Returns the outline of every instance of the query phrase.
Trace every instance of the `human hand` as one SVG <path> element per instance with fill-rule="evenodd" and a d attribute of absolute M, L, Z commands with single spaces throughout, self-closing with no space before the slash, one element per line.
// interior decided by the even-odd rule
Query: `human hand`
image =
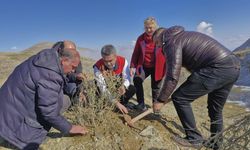
<path fill-rule="evenodd" d="M 127 114 L 128 112 L 127 108 L 119 102 L 117 102 L 116 105 L 119 110 L 124 114 Z"/>
<path fill-rule="evenodd" d="M 83 78 L 85 78 L 83 73 L 78 73 L 76 76 L 77 81 L 78 80 L 82 80 L 81 81 L 85 79 Z"/>
<path fill-rule="evenodd" d="M 130 75 L 131 77 L 134 76 L 135 72 L 136 69 L 134 68 L 130 68 Z"/>
<path fill-rule="evenodd" d="M 76 125 L 72 125 L 72 127 L 69 132 L 71 134 L 77 134 L 86 135 L 88 132 L 87 128 L 84 126 Z"/>
<path fill-rule="evenodd" d="M 122 85 L 118 88 L 118 91 L 119 95 L 124 95 L 126 91 L 125 87 L 126 86 Z"/>
<path fill-rule="evenodd" d="M 153 103 L 153 109 L 155 113 L 159 113 L 160 110 L 163 106 L 165 104 L 157 101 Z"/>

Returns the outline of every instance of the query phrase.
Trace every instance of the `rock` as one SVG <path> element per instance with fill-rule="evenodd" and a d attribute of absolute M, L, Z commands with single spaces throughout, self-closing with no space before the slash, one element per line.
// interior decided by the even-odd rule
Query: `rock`
<path fill-rule="evenodd" d="M 147 126 L 141 133 L 140 131 L 140 135 L 146 137 L 151 137 L 158 136 L 158 131 L 152 126 Z"/>

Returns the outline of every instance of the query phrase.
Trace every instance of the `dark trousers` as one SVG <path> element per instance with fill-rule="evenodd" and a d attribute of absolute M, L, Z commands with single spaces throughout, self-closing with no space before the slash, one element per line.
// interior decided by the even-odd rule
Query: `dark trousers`
<path fill-rule="evenodd" d="M 223 120 L 222 111 L 227 98 L 230 91 L 234 83 L 237 79 L 239 75 L 240 65 L 239 61 L 234 55 L 230 55 L 218 62 L 212 65 L 205 67 L 193 72 L 185 82 L 173 93 L 172 98 L 175 108 L 182 124 L 184 128 L 188 139 L 192 142 L 200 142 L 203 140 L 201 135 L 196 126 L 194 115 L 192 110 L 191 103 L 196 99 L 206 94 L 208 94 L 207 106 L 211 124 L 210 127 L 211 136 L 213 136 L 217 133 L 221 132 L 223 128 Z"/>
<path fill-rule="evenodd" d="M 131 85 L 130 84 L 126 90 L 125 94 L 120 97 L 120 100 L 122 104 L 127 104 L 130 98 L 132 98 L 135 93 L 136 93 L 136 89 L 135 86 Z"/>
<path fill-rule="evenodd" d="M 143 103 L 144 105 L 144 95 L 143 82 L 147 77 L 151 75 L 151 83 L 152 95 L 152 99 L 154 102 L 157 98 L 159 94 L 161 86 L 162 80 L 156 81 L 155 80 L 155 68 L 146 68 L 144 67 L 140 73 L 139 76 L 137 73 L 134 77 L 133 81 L 136 88 L 136 94 L 137 100 L 139 104 Z"/>

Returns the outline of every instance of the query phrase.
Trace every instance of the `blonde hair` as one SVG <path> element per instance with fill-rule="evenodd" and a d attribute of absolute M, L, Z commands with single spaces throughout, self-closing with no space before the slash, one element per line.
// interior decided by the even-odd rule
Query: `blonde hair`
<path fill-rule="evenodd" d="M 153 17 L 149 17 L 145 19 L 144 22 L 144 26 L 150 24 L 154 25 L 154 26 L 157 30 L 158 26 L 156 19 Z"/>

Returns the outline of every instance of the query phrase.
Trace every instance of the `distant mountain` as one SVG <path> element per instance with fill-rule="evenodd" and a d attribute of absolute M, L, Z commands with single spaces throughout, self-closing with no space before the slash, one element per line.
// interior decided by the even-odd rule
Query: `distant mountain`
<path fill-rule="evenodd" d="M 43 42 L 36 44 L 22 51 L 21 53 L 35 54 L 44 49 L 47 49 L 52 47 L 54 43 L 52 42 Z M 91 58 L 91 52 L 95 51 L 94 50 L 87 48 L 77 47 L 78 52 L 79 50 L 80 55 L 84 57 Z M 86 52 L 89 55 L 85 55 Z M 95 54 L 94 54 L 95 56 L 97 55 Z M 93 53 L 92 54 L 93 56 Z"/>
<path fill-rule="evenodd" d="M 233 52 L 237 52 L 246 50 L 250 50 L 250 37 L 248 40 L 234 50 Z"/>
<path fill-rule="evenodd" d="M 250 39 L 249 39 L 240 46 L 233 51 L 240 60 L 241 62 L 241 67 L 240 74 L 239 78 L 236 83 L 237 85 L 246 86 L 250 86 Z"/>
<path fill-rule="evenodd" d="M 244 57 L 239 57 L 239 58 L 241 62 L 241 67 L 240 74 L 239 78 L 236 83 L 237 85 L 246 86 L 250 86 L 250 53 L 246 53 L 245 52 Z"/>
<path fill-rule="evenodd" d="M 35 54 L 44 49 L 51 48 L 54 43 L 50 42 L 43 42 L 36 44 L 22 51 L 22 53 L 26 53 Z"/>
<path fill-rule="evenodd" d="M 31 56 L 41 51 L 41 50 L 51 48 L 54 43 L 52 42 L 42 42 L 31 46 L 31 47 L 19 52 L 0 52 L 0 88 L 5 81 L 8 76 L 13 70 L 16 66 Z M 96 56 L 91 49 L 78 47 L 77 49 L 82 57 L 82 65 L 84 66 L 83 69 L 85 71 L 92 71 L 92 67 L 94 63 L 94 62 L 93 58 L 90 57 L 89 56 L 84 54 L 88 53 L 89 55 Z"/>

